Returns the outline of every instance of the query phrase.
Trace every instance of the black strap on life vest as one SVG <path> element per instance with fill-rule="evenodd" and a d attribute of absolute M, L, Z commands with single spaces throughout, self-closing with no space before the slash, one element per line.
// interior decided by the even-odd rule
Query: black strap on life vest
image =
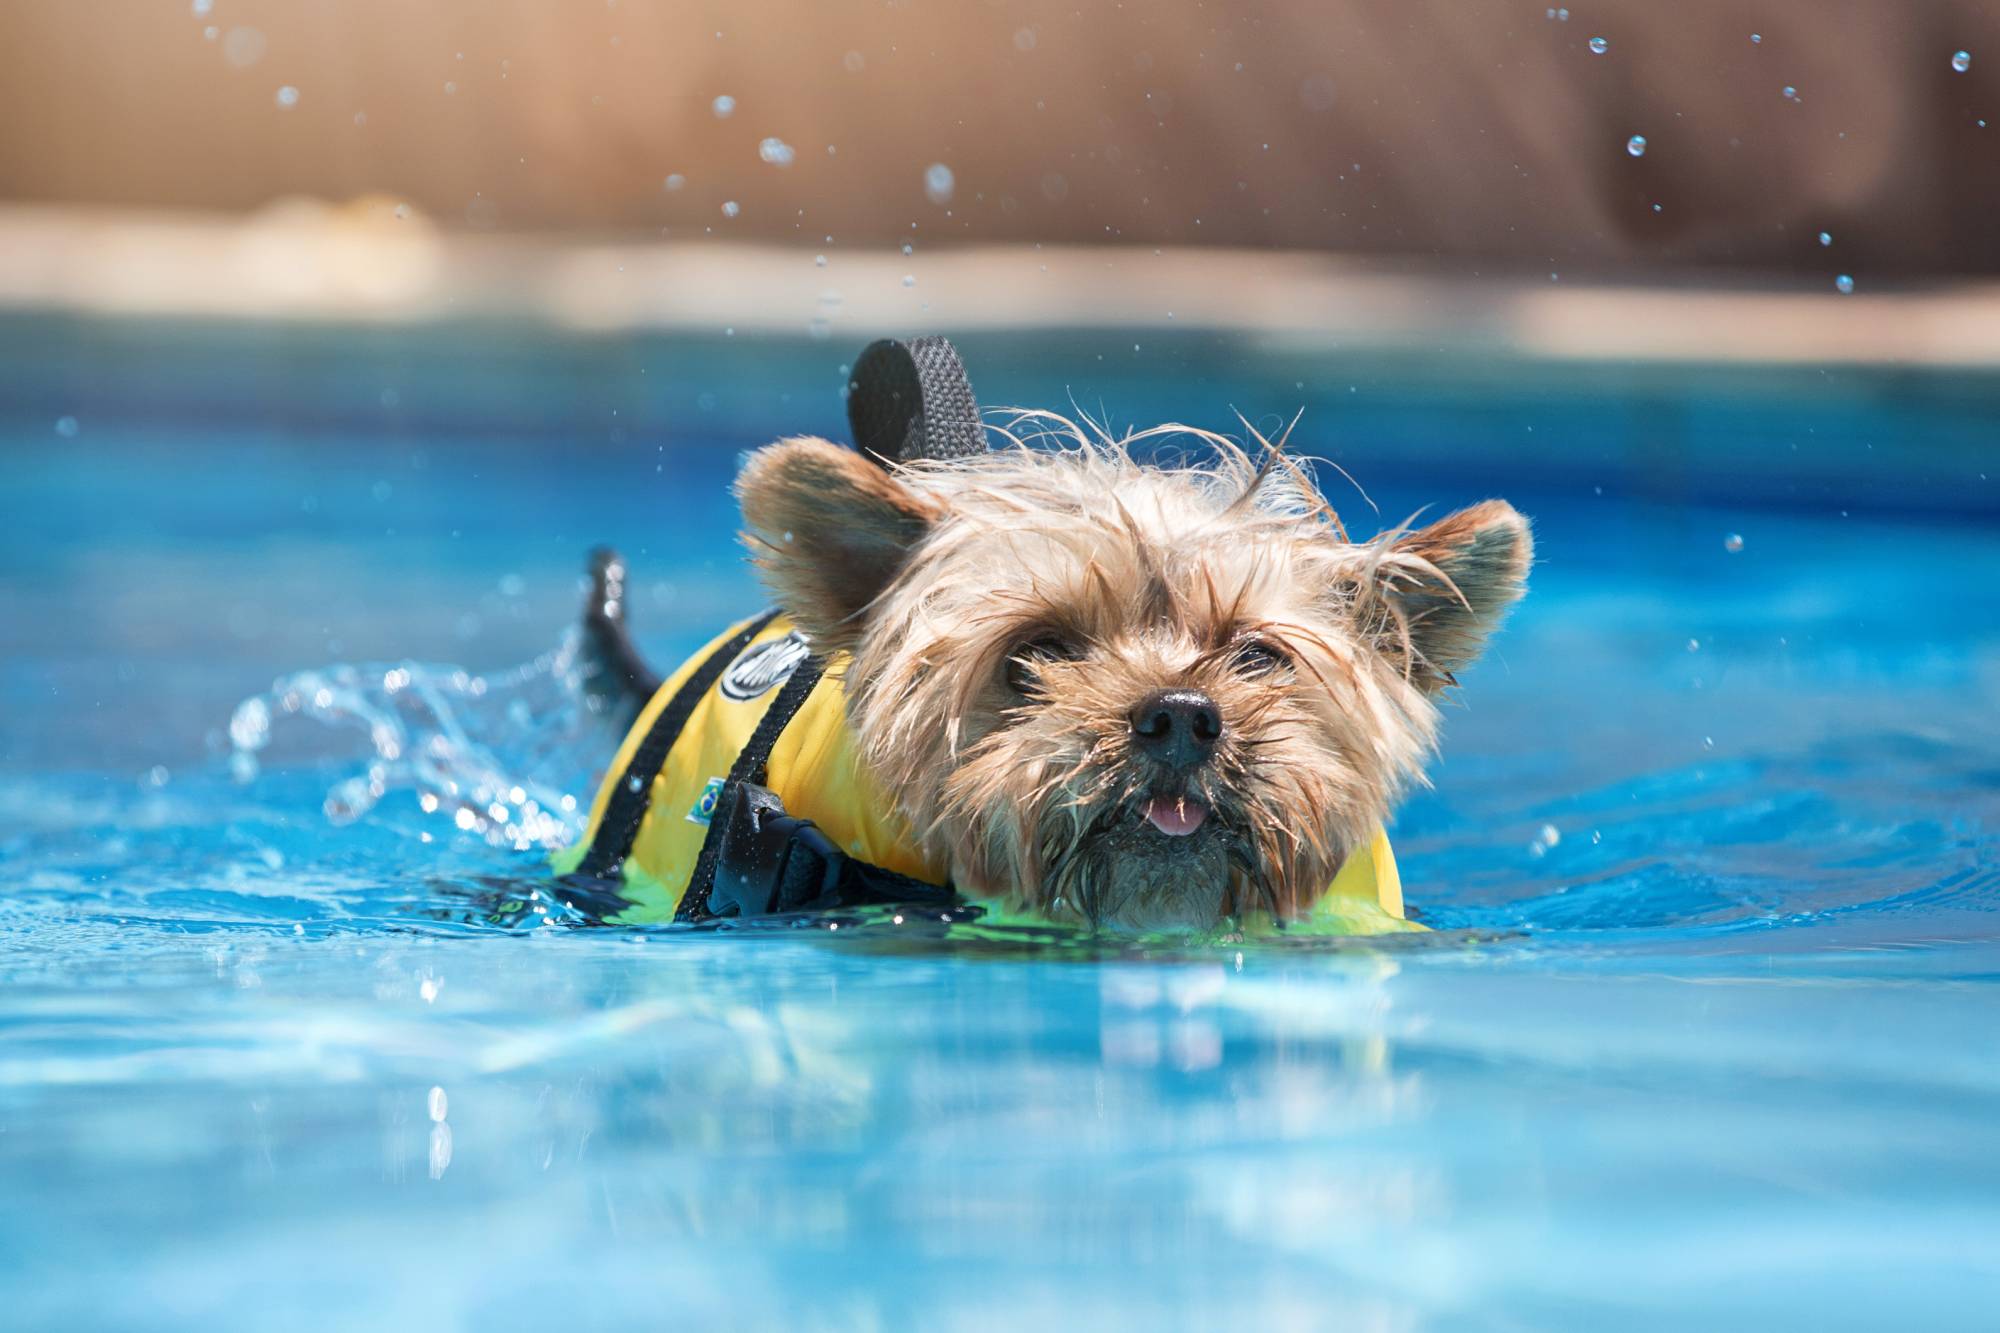
<path fill-rule="evenodd" d="M 652 785 L 693 711 L 731 663 L 749 643 L 782 613 L 774 608 L 759 615 L 704 658 L 655 719 L 611 795 L 590 847 L 569 879 L 588 881 L 615 881 L 634 844 L 649 803 Z"/>
<path fill-rule="evenodd" d="M 739 790 L 746 784 L 764 785 L 769 754 L 819 681 L 824 671 L 824 659 L 810 655 L 792 671 L 734 762 L 719 797 L 695 865 L 675 918 L 679 920 L 699 920 L 717 914 L 711 907 L 717 860 L 727 831 L 736 811 Z"/>
<path fill-rule="evenodd" d="M 950 887 L 927 883 L 856 858 L 834 843 L 811 821 L 788 814 L 780 798 L 765 785 L 770 751 L 819 683 L 826 667 L 823 659 L 812 656 L 795 668 L 731 767 L 675 919 L 681 923 L 812 911 L 874 903 L 951 904 L 956 899 Z"/>
<path fill-rule="evenodd" d="M 869 345 L 856 360 L 849 388 L 848 416 L 856 447 L 885 465 L 922 459 L 949 460 L 985 454 L 987 447 L 977 405 L 962 360 L 948 338 L 928 335 L 905 344 L 888 338 Z"/>
<path fill-rule="evenodd" d="M 954 891 L 852 857 L 809 821 L 791 816 L 765 784 L 770 751 L 820 680 L 825 663 L 813 656 L 799 665 L 766 711 L 724 783 L 675 920 L 685 922 L 872 903 L 952 904 Z M 865 349 L 854 365 L 847 411 L 857 448 L 885 466 L 922 459 L 948 460 L 982 454 L 987 447 L 975 399 L 960 356 L 947 337 L 929 335 L 907 343 L 883 339 Z M 693 710 L 731 663 L 780 612 L 773 610 L 753 621 L 704 659 L 656 719 L 615 788 L 592 842 L 576 871 L 560 880 L 560 896 L 594 917 L 610 916 L 623 909 L 621 872 L 646 814 L 654 781 Z"/>
<path fill-rule="evenodd" d="M 825 661 L 809 656 L 786 680 L 731 766 L 675 918 L 683 923 L 874 904 L 954 905 L 953 890 L 909 877 L 849 855 L 808 820 L 791 816 L 766 784 L 770 752 L 823 677 Z M 555 896 L 570 906 L 600 921 L 626 909 L 621 873 L 647 811 L 654 781 L 699 700 L 778 613 L 758 617 L 705 658 L 658 716 L 620 778 L 590 846 L 576 871 L 559 879 Z"/>

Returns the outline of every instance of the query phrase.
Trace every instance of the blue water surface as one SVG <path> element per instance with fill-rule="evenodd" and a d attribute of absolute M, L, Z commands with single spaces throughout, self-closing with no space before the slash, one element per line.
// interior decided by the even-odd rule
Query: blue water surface
<path fill-rule="evenodd" d="M 663 662 L 757 605 L 725 489 L 739 452 L 785 432 L 841 433 L 841 340 L 195 326 L 18 317 L 0 323 L 0 626 L 0 1309 L 16 1328 L 1382 1328 L 1990 1328 L 2000 1279 L 2000 517 L 1993 377 L 1868 371 L 1557 366 L 1190 335 L 983 335 L 963 340 L 983 399 L 1222 428 L 1307 411 L 1293 442 L 1343 463 L 1387 521 L 1505 493 L 1538 523 L 1534 589 L 1449 717 L 1444 759 L 1393 828 L 1412 907 L 1439 932 L 1409 944 L 957 945 L 920 922 L 706 935 L 482 926 L 459 906 L 492 885 L 532 886 L 539 857 L 466 832 L 395 773 L 357 818 L 328 805 L 371 762 L 367 730 L 278 713 L 254 769 L 231 762 L 231 711 L 301 669 L 360 663 L 491 685 L 456 707 L 513 780 L 582 798 L 615 737 L 563 699 L 560 652 L 587 547 L 611 541 L 633 561 L 635 622 Z M 1350 527 L 1378 526 L 1368 500 L 1327 478 Z"/>

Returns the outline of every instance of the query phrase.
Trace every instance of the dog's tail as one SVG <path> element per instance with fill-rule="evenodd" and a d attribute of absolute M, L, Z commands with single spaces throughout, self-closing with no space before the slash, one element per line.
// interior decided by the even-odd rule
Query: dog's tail
<path fill-rule="evenodd" d="M 615 550 L 601 547 L 590 552 L 588 571 L 590 584 L 581 622 L 584 689 L 592 707 L 616 718 L 627 727 L 659 687 L 662 678 L 646 662 L 631 639 L 627 615 L 627 565 Z"/>

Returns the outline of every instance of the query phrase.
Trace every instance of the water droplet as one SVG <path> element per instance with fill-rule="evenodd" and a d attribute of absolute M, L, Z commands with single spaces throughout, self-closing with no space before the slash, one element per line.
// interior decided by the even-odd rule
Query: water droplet
<path fill-rule="evenodd" d="M 913 255 L 914 251 L 914 246 L 912 242 L 906 241 L 901 244 L 901 253 L 907 257 Z"/>
<path fill-rule="evenodd" d="M 1700 641 L 1696 638 L 1690 638 L 1686 644 L 1686 651 L 1690 653 L 1696 653 L 1700 651 Z"/>
<path fill-rule="evenodd" d="M 1608 40 L 1600 36 L 1589 39 L 1588 45 L 1591 52 L 1595 54 L 1604 54 L 1608 49 Z"/>
<path fill-rule="evenodd" d="M 825 267 L 828 261 L 826 255 L 822 254 L 818 254 L 815 258 L 815 263 L 817 267 Z"/>
<path fill-rule="evenodd" d="M 1628 154 L 1636 158 L 1644 156 L 1647 146 L 1647 139 L 1641 135 L 1634 135 L 1627 141 L 1626 148 Z"/>
<path fill-rule="evenodd" d="M 680 173 L 670 173 L 663 182 L 663 188 L 669 192 L 681 190 L 686 183 L 684 175 Z"/>
<path fill-rule="evenodd" d="M 942 205 L 951 201 L 955 188 L 955 173 L 944 163 L 932 163 L 926 169 L 924 175 L 924 187 L 926 196 L 933 204 Z"/>
<path fill-rule="evenodd" d="M 448 1113 L 448 1097 L 442 1087 L 434 1086 L 429 1091 L 427 1098 L 427 1110 L 429 1118 L 433 1123 L 445 1121 Z"/>
<path fill-rule="evenodd" d="M 66 415 L 57 419 L 55 426 L 56 433 L 61 437 L 67 439 L 73 439 L 78 435 L 80 428 L 78 420 L 73 416 Z"/>
<path fill-rule="evenodd" d="M 721 210 L 724 216 L 732 219 L 738 216 L 740 212 L 740 206 L 736 200 L 724 201 Z"/>
<path fill-rule="evenodd" d="M 1723 543 L 1725 551 L 1731 554 L 1740 553 L 1744 548 L 1744 539 L 1740 533 L 1730 533 L 1725 536 Z"/>
<path fill-rule="evenodd" d="M 865 67 L 865 56 L 857 50 L 850 50 L 843 55 L 843 66 L 849 73 L 861 73 Z"/>
<path fill-rule="evenodd" d="M 290 108 L 295 106 L 299 99 L 299 91 L 295 86 L 286 85 L 277 89 L 275 96 L 276 104 L 281 108 Z"/>
<path fill-rule="evenodd" d="M 213 8 L 213 0 L 191 0 L 191 12 L 193 17 L 200 18 L 208 16 Z"/>
<path fill-rule="evenodd" d="M 1024 27 L 1016 30 L 1013 36 L 1013 43 L 1016 49 L 1023 52 L 1027 52 L 1036 48 L 1037 36 L 1033 27 Z"/>
<path fill-rule="evenodd" d="M 793 148 L 777 137 L 767 137 L 759 143 L 759 158 L 766 163 L 781 167 L 787 167 L 793 163 L 795 156 Z"/>
<path fill-rule="evenodd" d="M 1834 285 L 1839 293 L 1844 295 L 1853 293 L 1855 284 L 1852 275 L 1842 274 L 1836 277 Z"/>
<path fill-rule="evenodd" d="M 228 729 L 233 746 L 239 750 L 250 751 L 261 749 L 268 741 L 271 719 L 268 704 L 260 697 L 252 697 L 238 706 L 229 723 Z"/>
<path fill-rule="evenodd" d="M 1704 750 L 1713 750 L 1715 743 L 1713 738 L 1704 736 L 1702 743 Z"/>
<path fill-rule="evenodd" d="M 1963 73 L 1969 69 L 1972 59 L 1969 51 L 1959 50 L 1953 54 L 1950 60 L 1951 68 L 1956 72 Z"/>
<path fill-rule="evenodd" d="M 1753 44 L 1760 44 L 1762 39 L 1761 34 L 1757 33 L 1752 33 L 1750 39 Z"/>
<path fill-rule="evenodd" d="M 716 118 L 725 119 L 732 115 L 736 107 L 735 99 L 731 95 L 723 94 L 714 98 L 712 104 L 712 111 Z"/>
<path fill-rule="evenodd" d="M 1556 11 L 1556 16 L 1559 21 L 1566 22 L 1569 20 L 1570 12 L 1566 7 L 1559 7 Z"/>
<path fill-rule="evenodd" d="M 1797 90 L 1795 86 L 1787 85 L 1782 88 L 1781 92 L 1783 97 L 1788 100 L 1797 100 Z"/>
<path fill-rule="evenodd" d="M 913 274 L 906 274 L 902 279 L 902 285 L 907 288 L 914 287 L 916 280 Z"/>
<path fill-rule="evenodd" d="M 1832 241 L 1832 237 L 1830 233 L 1826 231 L 1822 231 L 1818 233 L 1819 244 L 1823 247 L 1831 246 Z"/>

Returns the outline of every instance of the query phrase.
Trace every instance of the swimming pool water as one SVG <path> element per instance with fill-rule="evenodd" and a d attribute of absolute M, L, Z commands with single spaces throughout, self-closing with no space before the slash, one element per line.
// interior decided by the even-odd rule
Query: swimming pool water
<path fill-rule="evenodd" d="M 1121 424 L 1309 409 L 1297 438 L 1355 472 L 1389 520 L 1502 492 L 1537 520 L 1541 559 L 1529 597 L 1449 716 L 1444 758 L 1393 829 L 1412 906 L 1441 932 L 1409 946 L 959 947 L 907 926 L 711 934 L 481 929 L 442 911 L 484 880 L 534 874 L 533 859 L 471 839 L 397 789 L 358 822 L 333 824 L 322 803 L 363 752 L 354 734 L 283 720 L 254 781 L 231 776 L 225 728 L 235 705 L 289 671 L 340 662 L 456 664 L 494 674 L 554 650 L 575 613 L 583 551 L 609 540 L 632 559 L 640 635 L 664 662 L 755 605 L 725 489 L 737 453 L 784 431 L 840 431 L 839 343 L 492 332 L 233 329 L 17 318 L 0 326 L 0 444 L 9 498 L 0 537 L 0 1242 L 0 1308 L 14 1327 L 1132 1327 L 1584 1328 L 1988 1326 L 2000 1277 L 2000 605 L 1993 378 L 1473 364 L 1199 337 L 987 336 L 964 344 L 985 401 L 1102 408 Z M 537 750 L 497 693 L 476 717 L 505 759 L 589 795 L 588 726 Z M 1373 526 L 1359 497 L 1334 493 L 1352 526 Z"/>

